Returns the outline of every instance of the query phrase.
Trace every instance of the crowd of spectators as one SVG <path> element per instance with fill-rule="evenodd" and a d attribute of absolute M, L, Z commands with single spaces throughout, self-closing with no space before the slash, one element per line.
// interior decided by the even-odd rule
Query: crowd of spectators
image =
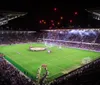
<path fill-rule="evenodd" d="M 4 34 L 0 34 L 0 44 L 13 44 L 20 43 L 33 42 L 37 40 L 36 34 L 37 35 L 36 33 L 2 33 Z"/>
<path fill-rule="evenodd" d="M 79 48 L 83 49 L 88 50 L 100 51 L 100 44 L 91 43 L 79 42 L 81 43 L 77 42 L 68 42 L 63 44 L 66 46 L 72 47 Z"/>
<path fill-rule="evenodd" d="M 52 31 L 43 33 L 44 37 L 43 41 L 46 42 L 51 43 L 49 42 L 59 44 L 61 45 L 62 44 L 65 46 L 73 47 L 85 49 L 91 50 L 100 51 L 100 30 L 89 30 L 83 31 L 85 30 L 81 31 L 83 30 L 74 31 L 76 30 L 68 30 L 70 31 L 66 30 L 68 31 L 61 31 L 63 32 L 59 31 Z"/>
<path fill-rule="evenodd" d="M 35 85 L 35 84 L 32 80 L 25 76 L 23 75 L 25 74 L 23 74 L 19 71 L 17 69 L 4 59 L 2 54 L 0 54 L 0 85 Z"/>
<path fill-rule="evenodd" d="M 52 31 L 48 31 L 43 33 L 45 39 L 49 39 L 58 40 L 70 41 L 74 41 L 72 42 L 77 41 L 81 42 L 94 43 L 100 43 L 100 38 L 99 40 L 100 34 L 100 30 L 94 30 L 90 29 L 92 30 L 69 30 L 61 31 L 63 30 L 59 31 L 60 30 L 54 31 L 56 30 Z"/>

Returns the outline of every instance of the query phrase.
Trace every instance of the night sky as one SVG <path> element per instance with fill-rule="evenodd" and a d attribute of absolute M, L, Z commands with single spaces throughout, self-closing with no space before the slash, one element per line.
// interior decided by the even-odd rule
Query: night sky
<path fill-rule="evenodd" d="M 55 20 L 55 22 L 58 22 L 60 17 L 63 16 L 62 26 L 67 27 L 69 24 L 69 20 L 73 20 L 73 24 L 76 26 L 81 25 L 82 27 L 86 27 L 88 24 L 92 24 L 91 19 L 89 19 L 88 14 L 84 9 L 90 8 L 94 8 L 99 7 L 99 6 L 98 2 L 95 1 L 87 2 L 79 0 L 75 1 L 77 0 L 68 0 L 62 1 L 64 0 L 56 1 L 52 1 L 46 0 L 48 1 L 44 0 L 46 1 L 40 0 L 42 1 L 36 0 L 2 0 L 4 1 L 0 2 L 0 10 L 9 11 L 13 11 L 28 12 L 28 14 L 24 17 L 22 17 L 18 19 L 16 19 L 10 22 L 9 25 L 18 28 L 16 27 L 26 28 L 24 29 L 29 28 L 27 29 L 31 30 L 48 29 L 50 25 L 47 24 L 50 22 L 50 20 Z M 41 20 L 46 20 L 47 23 L 45 26 L 40 24 L 39 21 Z M 78 12 L 78 15 L 76 16 L 75 17 L 74 12 Z M 52 9 L 57 8 L 57 11 L 56 12 Z"/>

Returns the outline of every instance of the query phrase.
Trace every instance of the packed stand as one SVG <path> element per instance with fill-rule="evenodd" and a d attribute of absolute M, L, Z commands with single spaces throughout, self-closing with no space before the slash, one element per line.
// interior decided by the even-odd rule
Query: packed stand
<path fill-rule="evenodd" d="M 30 79 L 26 77 L 21 73 L 14 67 L 10 64 L 4 59 L 2 54 L 0 54 L 0 85 L 35 85 L 35 83 Z"/>
<path fill-rule="evenodd" d="M 70 41 L 74 41 L 72 42 L 76 41 L 79 42 L 92 43 L 100 43 L 100 37 L 99 39 L 100 35 L 100 30 L 94 30 L 92 29 L 88 30 L 90 29 L 84 30 L 79 30 L 75 29 L 77 30 L 66 30 L 64 31 L 60 30 L 54 31 L 56 30 L 52 31 L 48 31 L 42 34 L 46 37 L 43 38 L 48 39 L 59 40 Z"/>
<path fill-rule="evenodd" d="M 98 30 L 68 30 L 66 31 L 52 31 L 43 33 L 44 36 L 43 41 L 45 42 L 52 43 L 61 44 L 59 45 L 63 44 L 64 46 L 73 47 L 85 49 L 90 50 L 100 51 L 100 31 Z"/>
<path fill-rule="evenodd" d="M 29 33 L 25 32 L 27 33 L 6 33 L 0 34 L 0 44 L 10 44 L 23 43 L 31 42 L 35 42 L 37 39 L 36 35 L 38 34 L 34 33 Z"/>

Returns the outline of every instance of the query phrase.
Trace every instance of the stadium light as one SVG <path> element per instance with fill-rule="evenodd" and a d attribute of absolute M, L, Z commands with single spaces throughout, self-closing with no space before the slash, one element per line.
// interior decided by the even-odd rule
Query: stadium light
<path fill-rule="evenodd" d="M 43 23 L 46 24 L 46 22 Z"/>
<path fill-rule="evenodd" d="M 54 11 L 57 11 L 57 8 L 54 8 Z"/>
<path fill-rule="evenodd" d="M 44 22 L 44 20 L 41 21 Z"/>
<path fill-rule="evenodd" d="M 75 15 L 78 15 L 78 12 L 74 12 Z"/>
<path fill-rule="evenodd" d="M 61 19 L 63 19 L 62 15 L 60 18 Z"/>
<path fill-rule="evenodd" d="M 70 23 L 72 23 L 72 20 L 70 20 Z"/>

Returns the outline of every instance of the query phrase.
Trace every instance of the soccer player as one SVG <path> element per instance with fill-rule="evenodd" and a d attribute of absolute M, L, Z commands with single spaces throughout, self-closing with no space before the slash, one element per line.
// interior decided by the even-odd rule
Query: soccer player
<path fill-rule="evenodd" d="M 51 50 L 48 50 L 48 53 L 51 53 Z"/>

